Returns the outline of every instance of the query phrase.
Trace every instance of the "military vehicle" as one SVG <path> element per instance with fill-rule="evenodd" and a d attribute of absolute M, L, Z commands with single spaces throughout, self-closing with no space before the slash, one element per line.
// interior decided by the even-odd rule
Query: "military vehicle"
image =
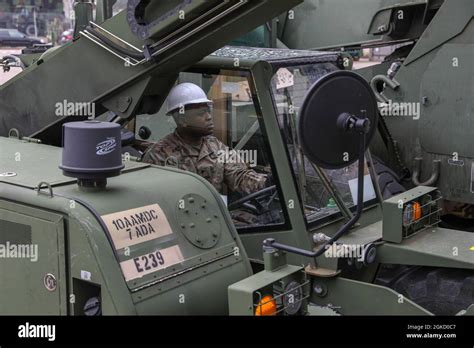
<path fill-rule="evenodd" d="M 379 123 L 379 132 L 371 147 L 374 154 L 396 172 L 397 176 L 384 174 L 382 186 L 398 185 L 399 180 L 407 189 L 419 185 L 438 186 L 443 196 L 443 225 L 473 231 L 474 179 L 474 155 L 472 151 L 473 81 L 473 30 L 474 2 L 467 0 L 454 1 L 436 0 L 363 0 L 359 1 L 341 0 L 329 1 L 309 0 L 291 10 L 289 15 L 280 16 L 275 27 L 275 36 L 291 49 L 342 50 L 349 51 L 354 49 L 373 48 L 390 46 L 395 48 L 394 52 L 387 56 L 381 64 L 357 70 L 372 86 L 377 96 L 382 116 Z"/>
<path fill-rule="evenodd" d="M 378 121 L 376 98 L 367 81 L 344 69 L 344 57 L 339 53 L 222 46 L 300 1 L 261 1 L 175 1 L 172 5 L 145 1 L 129 1 L 127 10 L 102 23 L 78 23 L 79 32 L 73 43 L 19 60 L 29 67 L 0 89 L 1 128 L 0 221 L 0 278 L 4 284 L 0 297 L 0 314 L 98 315 L 125 314 L 337 315 L 368 314 L 468 315 L 474 313 L 473 283 L 473 233 L 439 227 L 441 193 L 434 187 L 421 186 L 383 201 L 367 147 L 375 133 Z M 226 191 L 226 200 L 201 176 L 169 166 L 150 165 L 139 160 L 145 149 L 175 128 L 160 108 L 174 83 L 187 81 L 200 85 L 214 102 L 215 136 L 239 153 L 256 171 L 271 173 L 275 184 L 248 196 Z M 91 14 L 86 3 L 75 10 Z"/>

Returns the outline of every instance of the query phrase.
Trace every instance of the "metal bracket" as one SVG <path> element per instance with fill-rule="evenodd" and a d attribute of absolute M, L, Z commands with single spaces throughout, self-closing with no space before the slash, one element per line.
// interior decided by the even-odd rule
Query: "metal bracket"
<path fill-rule="evenodd" d="M 133 102 L 133 98 L 130 96 L 122 96 L 118 98 L 116 102 L 117 104 L 117 108 L 120 112 L 125 113 Z"/>
<path fill-rule="evenodd" d="M 152 53 L 149 45 L 144 45 L 143 48 L 143 53 L 145 58 L 147 62 L 152 60 Z"/>
<path fill-rule="evenodd" d="M 341 272 L 341 270 L 335 270 L 317 267 L 316 268 L 311 266 L 312 265 L 308 265 L 304 270 L 306 274 L 316 277 L 328 278 L 333 277 L 337 277 Z"/>
<path fill-rule="evenodd" d="M 134 67 L 143 63 L 145 60 L 139 61 L 131 57 L 127 56 L 123 56 L 117 53 L 102 43 L 101 44 L 100 40 L 93 35 L 85 31 L 81 31 L 80 34 L 84 37 L 111 53 L 125 62 L 126 66 Z M 97 28 L 108 36 L 114 39 L 119 41 L 138 53 L 144 53 L 140 49 L 132 45 L 99 25 L 91 21 L 90 24 L 92 28 Z"/>
<path fill-rule="evenodd" d="M 53 196 L 54 198 L 53 191 L 51 184 L 46 182 L 41 182 L 37 185 L 36 190 L 38 195 L 42 194 L 44 195 L 48 195 L 48 194 L 43 192 L 42 190 L 42 186 L 46 186 L 46 187 L 49 191 L 49 195 L 52 199 Z"/>

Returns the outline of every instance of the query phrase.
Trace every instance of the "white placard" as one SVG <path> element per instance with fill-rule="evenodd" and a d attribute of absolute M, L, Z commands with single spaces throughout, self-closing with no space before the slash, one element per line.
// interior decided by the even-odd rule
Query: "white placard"
<path fill-rule="evenodd" d="M 294 76 L 288 69 L 284 68 L 280 68 L 277 73 L 277 89 L 279 89 L 293 86 L 294 84 Z"/>
<path fill-rule="evenodd" d="M 363 201 L 366 202 L 376 198 L 376 196 L 373 184 L 370 175 L 365 175 L 364 178 L 364 188 Z M 354 179 L 348 181 L 354 205 L 357 205 L 358 185 L 358 178 Z"/>

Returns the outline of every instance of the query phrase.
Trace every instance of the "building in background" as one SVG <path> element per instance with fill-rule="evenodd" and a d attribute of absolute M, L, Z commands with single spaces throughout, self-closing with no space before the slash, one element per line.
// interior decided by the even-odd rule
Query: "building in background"
<path fill-rule="evenodd" d="M 0 0 L 0 28 L 15 28 L 29 36 L 42 37 L 47 38 L 51 41 L 56 41 L 55 39 L 65 30 L 72 26 L 71 14 L 73 0 Z"/>

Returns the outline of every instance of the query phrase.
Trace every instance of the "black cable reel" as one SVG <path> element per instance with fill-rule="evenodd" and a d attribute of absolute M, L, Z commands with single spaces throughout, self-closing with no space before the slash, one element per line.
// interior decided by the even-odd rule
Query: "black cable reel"
<path fill-rule="evenodd" d="M 297 132 L 303 152 L 308 159 L 316 165 L 325 169 L 340 169 L 348 166 L 358 160 L 358 174 L 357 209 L 356 214 L 316 251 L 309 251 L 291 246 L 278 243 L 273 239 L 265 239 L 264 244 L 264 249 L 272 248 L 286 251 L 313 258 L 322 255 L 328 247 L 338 240 L 342 236 L 357 222 L 362 214 L 363 207 L 365 152 L 377 129 L 378 117 L 377 101 L 368 83 L 358 74 L 348 71 L 337 71 L 324 76 L 315 82 L 308 92 L 303 102 L 298 119 Z"/>

